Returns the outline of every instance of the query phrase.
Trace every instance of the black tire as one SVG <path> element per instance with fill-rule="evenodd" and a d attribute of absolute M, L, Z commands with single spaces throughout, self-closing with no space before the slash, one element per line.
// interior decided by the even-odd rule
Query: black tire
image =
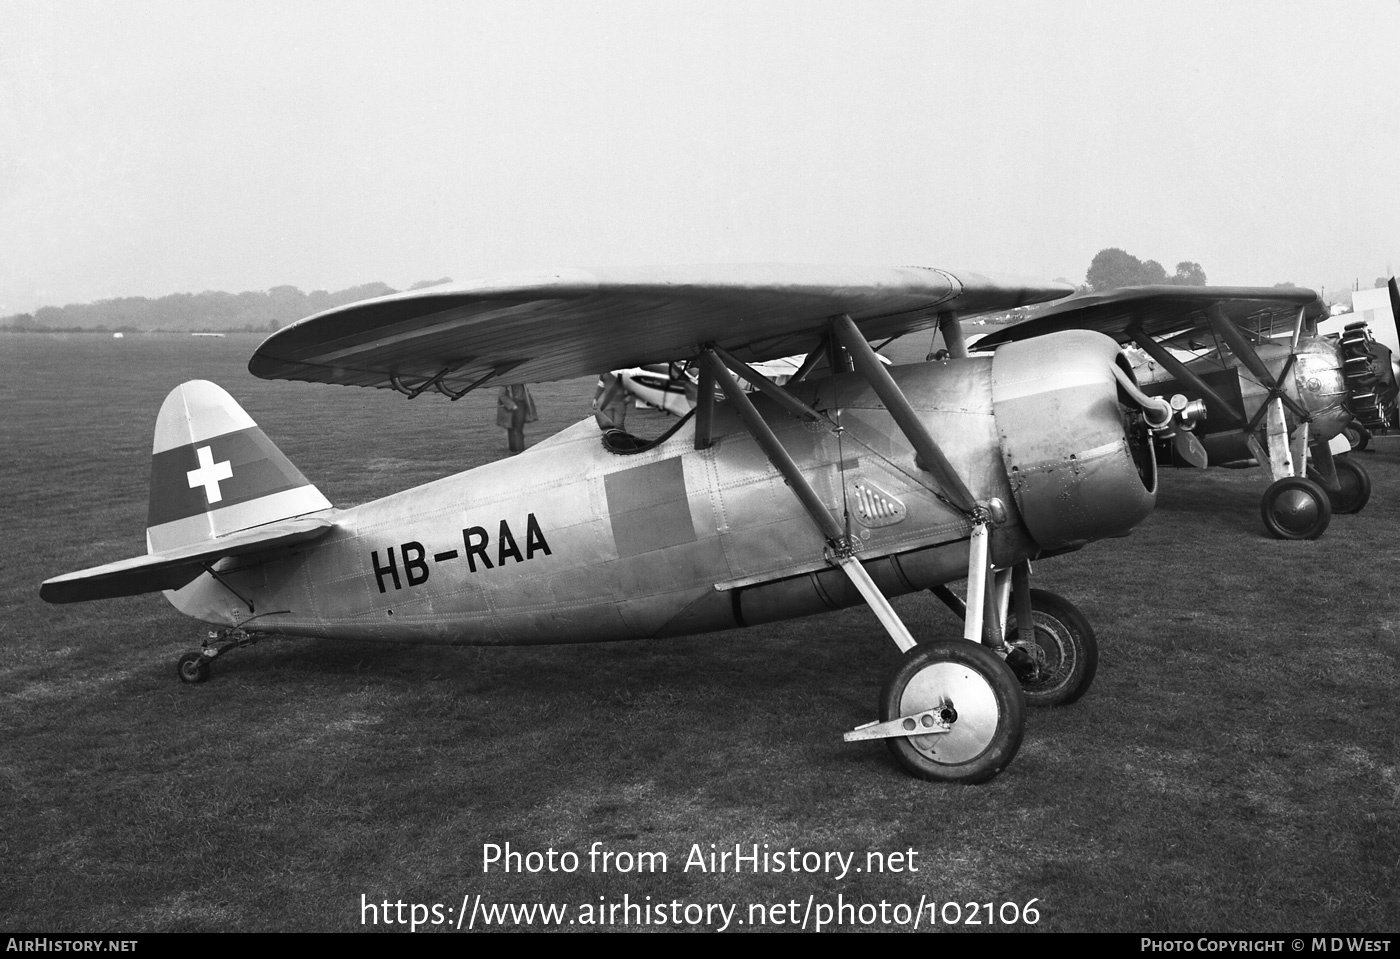
<path fill-rule="evenodd" d="M 1028 706 L 1038 707 L 1067 705 L 1078 700 L 1088 691 L 1096 674 L 1098 657 L 1096 637 L 1087 619 L 1071 602 L 1046 590 L 1031 589 L 1032 617 L 1035 627 L 1035 650 L 1025 650 L 1034 661 L 1036 672 L 1019 680 Z M 1006 638 L 1013 649 L 1018 649 L 1019 633 L 1014 604 L 1008 618 Z"/>
<path fill-rule="evenodd" d="M 1366 450 L 1369 446 L 1372 434 L 1367 428 L 1355 420 L 1353 420 L 1344 427 L 1344 434 L 1353 452 Z"/>
<path fill-rule="evenodd" d="M 1317 483 L 1302 476 L 1280 478 L 1268 487 L 1261 501 L 1261 517 L 1270 534 L 1277 538 L 1294 540 L 1315 539 L 1322 535 L 1330 523 L 1332 511 L 1329 498 Z"/>
<path fill-rule="evenodd" d="M 197 684 L 207 682 L 211 675 L 211 668 L 207 657 L 198 651 L 191 651 L 182 655 L 177 662 L 177 675 L 182 682 L 190 684 Z"/>
<path fill-rule="evenodd" d="M 1337 492 L 1328 491 L 1328 497 L 1333 514 L 1349 515 L 1359 513 L 1368 503 L 1372 487 L 1368 471 L 1359 463 L 1354 461 L 1349 457 L 1339 457 L 1334 460 L 1338 479 L 1341 489 Z"/>
<path fill-rule="evenodd" d="M 969 784 L 987 781 L 1007 766 L 1019 749 L 1024 731 L 1024 701 L 1019 685 L 1006 663 L 984 646 L 963 640 L 944 640 L 915 646 L 906 652 L 880 695 L 880 717 L 883 722 L 942 706 L 950 707 L 951 731 L 920 736 L 890 738 L 885 741 L 900 764 L 913 775 L 932 781 Z"/>

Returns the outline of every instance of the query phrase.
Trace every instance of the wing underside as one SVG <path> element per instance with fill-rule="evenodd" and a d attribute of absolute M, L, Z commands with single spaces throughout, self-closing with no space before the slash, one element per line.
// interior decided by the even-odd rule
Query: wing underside
<path fill-rule="evenodd" d="M 248 366 L 259 377 L 417 391 L 433 389 L 455 396 L 477 382 L 542 382 L 696 356 L 701 343 L 715 343 L 750 363 L 805 352 L 815 347 L 831 317 L 849 314 L 868 338 L 892 336 L 934 326 L 943 312 L 971 314 L 1042 302 L 1070 294 L 1068 286 L 925 268 L 857 268 L 755 266 L 617 270 L 595 273 L 572 271 L 485 283 L 448 285 L 366 301 L 309 317 L 274 334 L 259 347 Z"/>
<path fill-rule="evenodd" d="M 981 351 L 1006 343 L 1070 329 L 1088 329 L 1107 334 L 1123 344 L 1142 334 L 1155 340 L 1177 340 L 1185 347 L 1195 335 L 1210 336 L 1209 317 L 1218 311 L 1245 332 L 1266 337 L 1291 331 L 1301 309 L 1309 321 L 1326 317 L 1326 308 L 1312 290 L 1297 288 L 1148 286 L 1118 289 L 1068 298 L 1036 313 L 1031 318 L 988 335 L 976 344 Z"/>

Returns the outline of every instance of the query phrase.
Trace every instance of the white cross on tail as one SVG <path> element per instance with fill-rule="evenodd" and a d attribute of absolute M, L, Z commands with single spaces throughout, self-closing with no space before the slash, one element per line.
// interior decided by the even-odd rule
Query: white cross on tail
<path fill-rule="evenodd" d="M 190 489 L 203 486 L 209 505 L 222 501 L 222 495 L 219 485 L 220 481 L 230 479 L 233 475 L 231 461 L 225 460 L 215 464 L 210 446 L 198 447 L 197 454 L 200 465 L 198 469 L 186 472 Z"/>

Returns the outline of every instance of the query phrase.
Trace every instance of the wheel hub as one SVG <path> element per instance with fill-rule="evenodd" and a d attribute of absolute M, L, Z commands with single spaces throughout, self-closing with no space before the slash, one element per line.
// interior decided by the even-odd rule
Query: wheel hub
<path fill-rule="evenodd" d="M 918 750 L 942 763 L 958 763 L 972 761 L 987 749 L 995 734 L 999 717 L 995 695 L 986 680 L 975 671 L 955 663 L 936 663 L 922 670 L 905 688 L 901 711 L 907 715 L 927 710 L 936 710 L 941 720 L 950 727 L 947 732 L 936 735 L 911 736 L 910 741 Z"/>
<path fill-rule="evenodd" d="M 1317 501 L 1305 492 L 1297 490 L 1289 490 L 1279 495 L 1272 505 L 1271 509 L 1274 516 L 1282 526 L 1295 531 L 1305 531 L 1317 522 L 1319 514 Z"/>

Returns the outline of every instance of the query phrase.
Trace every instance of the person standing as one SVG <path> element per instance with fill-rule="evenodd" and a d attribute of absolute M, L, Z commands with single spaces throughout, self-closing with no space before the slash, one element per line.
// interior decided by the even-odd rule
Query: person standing
<path fill-rule="evenodd" d="M 606 431 L 610 429 L 623 430 L 630 396 L 619 377 L 610 371 L 599 375 L 593 402 L 594 415 L 600 430 Z"/>
<path fill-rule="evenodd" d="M 533 398 L 525 384 L 511 384 L 501 387 L 498 396 L 497 425 L 507 431 L 509 449 L 513 455 L 525 450 L 524 427 L 526 423 L 535 422 L 538 418 L 537 411 Z"/>

